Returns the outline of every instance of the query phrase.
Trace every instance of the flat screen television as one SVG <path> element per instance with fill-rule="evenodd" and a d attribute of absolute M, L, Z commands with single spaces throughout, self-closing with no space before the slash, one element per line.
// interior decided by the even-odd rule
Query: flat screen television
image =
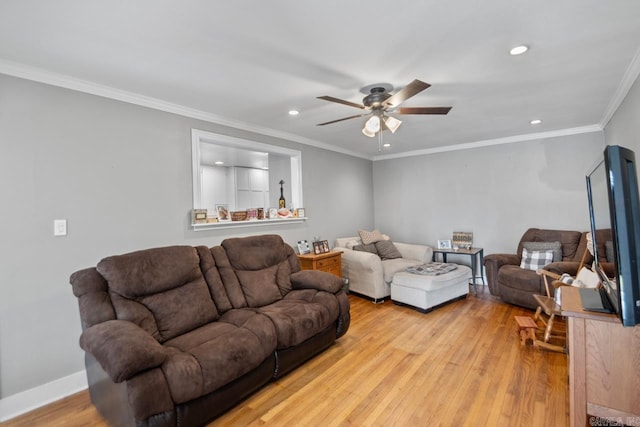
<path fill-rule="evenodd" d="M 624 326 L 634 326 L 640 322 L 640 202 L 634 152 L 629 149 L 618 146 L 607 146 L 602 155 L 587 173 L 586 180 L 594 255 L 594 266 L 601 279 L 616 313 L 620 318 Z M 597 230 L 611 228 L 612 242 L 597 242 Z M 603 265 L 605 259 L 614 265 L 607 275 Z M 611 259 L 607 259 L 606 254 L 600 253 L 606 246 Z"/>

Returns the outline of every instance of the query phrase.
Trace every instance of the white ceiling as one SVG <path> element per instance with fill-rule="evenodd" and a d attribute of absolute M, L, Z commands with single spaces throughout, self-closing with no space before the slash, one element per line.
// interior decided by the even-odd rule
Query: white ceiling
<path fill-rule="evenodd" d="M 335 149 L 369 158 L 379 158 L 481 142 L 529 139 L 538 134 L 575 133 L 593 130 L 604 125 L 640 71 L 640 1 L 636 0 L 459 0 L 335 1 L 238 0 L 226 2 L 183 0 L 88 1 L 84 0 L 1 0 L 0 5 L 0 71 L 145 104 L 272 135 Z M 433 86 L 405 102 L 403 106 L 453 106 L 448 116 L 400 116 L 404 123 L 396 133 L 384 132 L 384 139 L 393 145 L 379 154 L 377 141 L 361 134 L 362 117 L 322 127 L 316 124 L 360 113 L 354 108 L 317 99 L 321 94 L 362 103 L 360 88 L 382 81 L 399 89 L 417 77 Z M 510 57 L 508 50 L 519 43 L 531 46 L 528 54 Z M 301 111 L 297 117 L 287 115 L 290 108 Z M 533 126 L 529 122 L 538 117 L 543 123 Z"/>

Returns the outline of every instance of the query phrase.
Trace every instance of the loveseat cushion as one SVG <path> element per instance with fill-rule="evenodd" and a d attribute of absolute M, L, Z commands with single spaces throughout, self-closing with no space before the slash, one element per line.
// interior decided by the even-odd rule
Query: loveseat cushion
<path fill-rule="evenodd" d="M 241 238 L 235 238 L 225 239 L 219 247 L 214 247 L 211 252 L 220 271 L 220 275 L 234 308 L 253 307 L 260 307 L 274 302 L 280 299 L 292 289 L 290 279 L 290 274 L 300 270 L 297 258 L 292 248 L 277 235 L 264 235 Z"/>
<path fill-rule="evenodd" d="M 276 332 L 270 320 L 248 308 L 230 311 L 221 316 L 219 320 L 165 342 L 164 346 L 169 350 L 169 356 L 162 366 L 172 397 L 176 403 L 183 403 L 213 391 L 236 379 L 260 365 L 276 349 Z"/>
<path fill-rule="evenodd" d="M 97 270 L 106 280 L 117 319 L 128 320 L 140 326 L 160 342 L 165 341 L 217 319 L 218 313 L 212 299 L 199 265 L 200 260 L 195 248 L 187 246 L 168 247 L 149 249 L 106 258 L 98 263 Z"/>
<path fill-rule="evenodd" d="M 285 349 L 301 343 L 324 330 L 337 320 L 339 312 L 339 304 L 335 295 L 327 292 L 310 289 L 293 290 L 287 294 L 285 298 L 267 306 L 256 309 L 272 321 L 276 331 L 278 349 Z"/>

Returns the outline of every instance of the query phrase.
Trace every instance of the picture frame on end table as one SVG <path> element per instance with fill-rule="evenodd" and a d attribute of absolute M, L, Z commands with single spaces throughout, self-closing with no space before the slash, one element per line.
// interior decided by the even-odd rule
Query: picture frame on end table
<path fill-rule="evenodd" d="M 327 240 L 322 240 L 324 241 L 315 241 L 313 242 L 314 254 L 318 255 L 321 254 L 330 252 L 330 250 L 329 245 Z"/>
<path fill-rule="evenodd" d="M 437 243 L 437 248 L 440 249 L 452 249 L 452 247 L 451 240 L 438 240 Z"/>
<path fill-rule="evenodd" d="M 307 254 L 311 253 L 311 250 L 309 244 L 307 240 L 302 240 L 297 242 L 298 250 L 299 250 L 299 254 Z"/>

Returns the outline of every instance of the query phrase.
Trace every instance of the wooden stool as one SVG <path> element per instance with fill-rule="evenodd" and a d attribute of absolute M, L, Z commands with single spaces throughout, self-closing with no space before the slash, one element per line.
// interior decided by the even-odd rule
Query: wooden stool
<path fill-rule="evenodd" d="M 532 344 L 536 342 L 536 337 L 535 333 L 537 329 L 537 325 L 534 320 L 530 317 L 526 316 L 514 316 L 517 323 L 520 337 L 521 341 L 521 345 L 526 345 L 527 338 L 532 340 Z"/>

